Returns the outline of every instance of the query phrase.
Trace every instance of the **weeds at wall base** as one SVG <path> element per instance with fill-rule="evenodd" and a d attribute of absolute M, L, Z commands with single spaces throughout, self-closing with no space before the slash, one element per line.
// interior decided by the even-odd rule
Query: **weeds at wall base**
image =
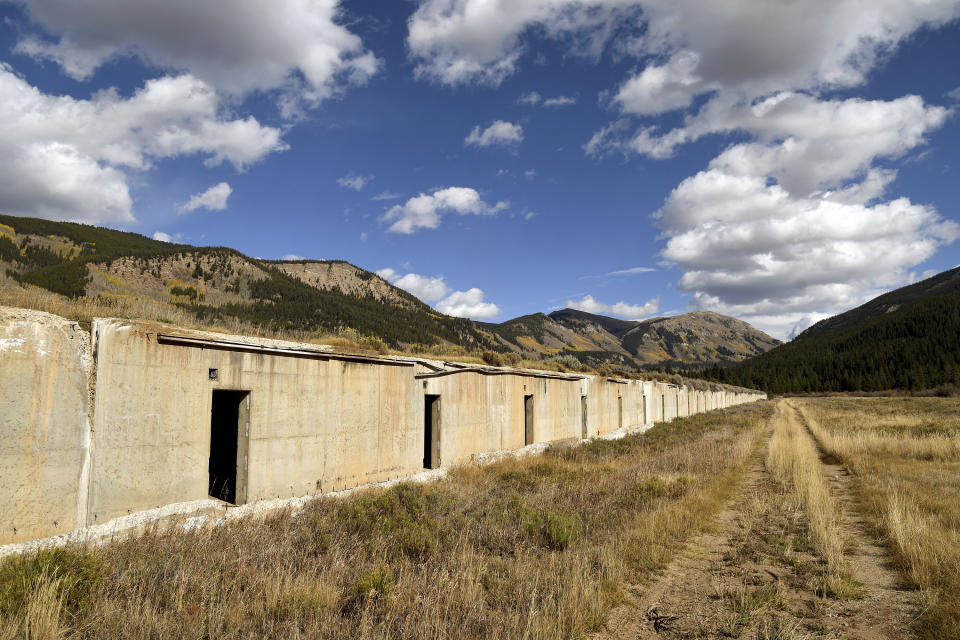
<path fill-rule="evenodd" d="M 68 597 L 58 621 L 72 638 L 206 637 L 231 638 L 470 638 L 493 637 L 573 638 L 600 627 L 608 610 L 622 598 L 622 586 L 644 582 L 666 564 L 686 539 L 702 530 L 736 487 L 771 411 L 769 402 L 662 424 L 643 436 L 625 438 L 626 445 L 579 450 L 555 446 L 542 456 L 453 469 L 448 479 L 428 485 L 405 485 L 359 492 L 343 499 L 318 499 L 296 514 L 276 513 L 257 520 L 239 520 L 206 530 L 154 532 L 95 548 L 70 550 L 91 561 L 67 565 L 63 578 L 73 579 L 83 566 L 91 578 L 81 582 L 82 607 Z M 20 603 L 2 616 L 11 627 L 22 621 L 28 608 Z M 11 565 L 9 559 L 0 565 L 0 577 Z M 37 555 L 17 559 L 37 563 Z"/>

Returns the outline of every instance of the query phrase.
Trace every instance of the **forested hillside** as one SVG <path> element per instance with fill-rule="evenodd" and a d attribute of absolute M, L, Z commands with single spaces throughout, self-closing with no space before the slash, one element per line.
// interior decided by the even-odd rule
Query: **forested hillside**
<path fill-rule="evenodd" d="M 933 294 L 880 315 L 870 315 L 861 311 L 866 319 L 836 330 L 803 335 L 771 351 L 728 368 L 715 367 L 698 371 L 697 375 L 718 381 L 764 390 L 770 393 L 838 391 L 876 391 L 895 389 L 914 391 L 933 388 L 946 383 L 960 384 L 960 293 Z"/>
<path fill-rule="evenodd" d="M 488 341 L 470 320 L 445 316 L 376 275 L 342 261 L 313 261 L 312 265 L 336 266 L 339 274 L 350 273 L 350 292 L 343 291 L 337 282 L 312 283 L 287 271 L 302 268 L 307 261 L 284 263 L 254 259 L 226 247 L 200 247 L 156 241 L 141 235 L 86 225 L 0 215 L 0 268 L 6 276 L 22 283 L 35 285 L 71 298 L 89 297 L 107 301 L 121 297 L 150 299 L 190 312 L 202 323 L 215 323 L 222 317 L 236 318 L 249 326 L 264 327 L 276 332 L 332 332 L 345 328 L 384 340 L 389 346 L 451 344 L 477 349 L 488 345 Z"/>
<path fill-rule="evenodd" d="M 851 310 L 823 320 L 813 325 L 801 333 L 799 337 L 807 337 L 849 327 L 861 322 L 896 310 L 905 305 L 934 296 L 960 292 L 960 268 L 954 268 L 918 282 L 895 290 L 879 296 L 862 305 Z"/>

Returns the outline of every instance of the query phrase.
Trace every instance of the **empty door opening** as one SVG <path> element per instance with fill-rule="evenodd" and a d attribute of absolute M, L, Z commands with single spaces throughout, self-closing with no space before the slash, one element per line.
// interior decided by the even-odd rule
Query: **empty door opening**
<path fill-rule="evenodd" d="M 587 409 L 587 396 L 583 395 L 581 398 L 582 426 L 582 432 L 581 437 L 585 439 L 588 437 Z"/>
<path fill-rule="evenodd" d="M 642 425 L 647 425 L 647 415 L 646 396 L 642 394 L 641 398 L 642 410 Z"/>
<path fill-rule="evenodd" d="M 435 469 L 440 467 L 440 426 L 441 422 L 440 409 L 440 395 L 425 395 L 424 410 L 424 455 L 423 466 L 427 469 Z"/>
<path fill-rule="evenodd" d="M 529 445 L 534 443 L 534 399 L 533 395 L 524 395 L 524 413 L 525 435 L 525 445 Z"/>
<path fill-rule="evenodd" d="M 214 390 L 212 397 L 208 492 L 210 496 L 234 504 L 246 503 L 247 448 L 249 433 L 249 391 L 238 391 Z"/>
<path fill-rule="evenodd" d="M 665 394 L 661 394 L 661 415 L 660 417 L 662 421 L 666 421 L 665 404 Z"/>
<path fill-rule="evenodd" d="M 623 426 L 623 407 L 622 396 L 618 396 L 618 429 L 621 429 Z"/>

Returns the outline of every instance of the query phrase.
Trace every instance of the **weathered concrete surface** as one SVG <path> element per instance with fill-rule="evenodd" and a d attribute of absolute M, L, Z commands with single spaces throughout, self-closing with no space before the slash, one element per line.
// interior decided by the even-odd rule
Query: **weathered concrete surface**
<path fill-rule="evenodd" d="M 521 448 L 526 445 L 525 418 L 525 396 L 533 396 L 533 442 L 547 442 L 582 437 L 581 399 L 583 392 L 583 376 L 538 377 L 531 373 L 504 373 L 470 370 L 449 373 L 428 373 L 421 376 L 424 394 L 439 395 L 442 412 L 440 446 L 440 461 L 442 465 L 460 464 L 481 453 Z"/>
<path fill-rule="evenodd" d="M 0 307 L 0 544 L 19 542 L 71 530 L 78 524 L 82 525 L 86 484 L 84 475 L 88 449 L 89 378 L 91 365 L 89 335 L 76 324 L 54 315 L 37 311 Z"/>
<path fill-rule="evenodd" d="M 422 468 L 422 433 L 416 421 L 423 400 L 415 391 L 413 365 L 401 362 L 356 362 L 328 358 L 259 353 L 159 343 L 157 336 L 167 330 L 183 336 L 224 340 L 226 336 L 184 330 L 151 323 L 96 318 L 92 331 L 98 356 L 94 433 L 95 454 L 91 472 L 88 524 L 171 503 L 207 498 L 212 392 L 216 389 L 249 391 L 249 442 L 246 501 L 296 496 L 349 487 L 406 475 Z M 228 337 L 251 345 L 268 342 Z M 210 369 L 217 369 L 217 380 L 210 380 Z"/>
<path fill-rule="evenodd" d="M 194 331 L 151 322 L 97 318 L 92 325 L 96 375 L 93 422 L 88 424 L 89 339 L 74 323 L 32 311 L 6 310 L 0 319 L 3 395 L 3 440 L 0 444 L 0 523 L 12 522 L 0 544 L 57 535 L 84 526 L 96 531 L 139 526 L 154 518 L 180 517 L 192 511 L 227 509 L 241 514 L 302 497 L 420 475 L 425 465 L 426 396 L 440 395 L 438 461 L 444 467 L 506 451 L 536 452 L 551 442 L 622 434 L 681 416 L 760 399 L 764 394 L 677 385 L 585 375 L 463 365 L 404 357 L 369 357 L 334 352 L 328 347 Z M 248 506 L 229 506 L 208 496 L 213 392 L 225 390 L 246 392 L 239 419 L 233 418 L 244 444 L 237 456 L 237 502 Z M 527 445 L 525 396 L 532 396 L 532 441 Z"/>

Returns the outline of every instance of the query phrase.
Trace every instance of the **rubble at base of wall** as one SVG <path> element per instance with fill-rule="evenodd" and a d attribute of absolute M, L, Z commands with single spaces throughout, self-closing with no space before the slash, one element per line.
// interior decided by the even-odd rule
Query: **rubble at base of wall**
<path fill-rule="evenodd" d="M 371 483 L 337 491 L 286 498 L 262 500 L 240 506 L 228 505 L 214 498 L 170 504 L 162 507 L 142 511 L 68 533 L 27 542 L 0 545 L 0 559 L 8 556 L 35 552 L 43 549 L 78 544 L 103 544 L 125 536 L 136 535 L 152 525 L 176 526 L 183 530 L 220 526 L 230 520 L 255 516 L 285 509 L 298 512 L 313 500 L 346 497 L 358 491 L 374 488 L 386 489 L 401 483 L 427 483 L 444 479 L 452 467 L 441 467 L 381 482 Z M 544 453 L 551 446 L 559 443 L 535 443 L 519 449 L 487 452 L 476 455 L 470 464 L 486 465 L 512 458 L 521 458 Z M 643 433 L 653 427 L 653 422 L 634 427 L 624 427 L 613 432 L 570 442 L 574 447 L 598 440 L 618 440 L 630 435 Z"/>

